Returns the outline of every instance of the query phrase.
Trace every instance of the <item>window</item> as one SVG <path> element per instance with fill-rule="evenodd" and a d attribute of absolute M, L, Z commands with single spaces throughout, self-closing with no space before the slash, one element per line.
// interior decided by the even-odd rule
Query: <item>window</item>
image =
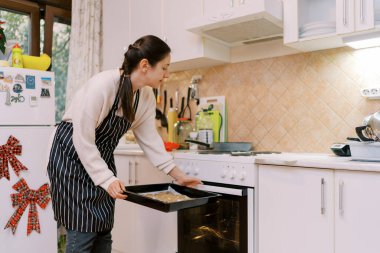
<path fill-rule="evenodd" d="M 23 53 L 31 55 L 38 56 L 42 53 L 47 53 L 52 59 L 51 69 L 55 74 L 56 119 L 56 122 L 60 122 L 62 118 L 65 108 L 67 76 L 71 22 L 71 1 L 61 0 L 16 0 L 9 0 L 7 1 L 0 1 L 0 20 L 7 22 L 3 26 L 7 38 L 8 44 L 12 44 L 12 42 L 17 41 L 23 49 Z"/>

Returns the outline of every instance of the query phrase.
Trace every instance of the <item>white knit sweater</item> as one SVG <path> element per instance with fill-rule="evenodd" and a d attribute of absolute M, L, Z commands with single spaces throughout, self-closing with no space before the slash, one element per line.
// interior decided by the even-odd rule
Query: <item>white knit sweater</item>
<path fill-rule="evenodd" d="M 99 185 L 107 190 L 109 185 L 117 179 L 101 157 L 100 153 L 95 144 L 95 128 L 99 126 L 109 113 L 115 99 L 119 83 L 119 69 L 102 72 L 92 77 L 81 89 L 77 91 L 69 107 L 63 117 L 63 121 L 73 122 L 73 140 L 74 146 L 83 165 L 95 185 Z M 165 151 L 163 142 L 155 127 L 155 102 L 154 95 L 150 87 L 145 87 L 140 89 L 140 93 L 139 102 L 134 121 L 131 127 L 138 143 L 153 165 L 167 174 L 175 167 L 172 156 Z M 117 116 L 122 116 L 122 110 L 120 106 L 117 112 Z"/>

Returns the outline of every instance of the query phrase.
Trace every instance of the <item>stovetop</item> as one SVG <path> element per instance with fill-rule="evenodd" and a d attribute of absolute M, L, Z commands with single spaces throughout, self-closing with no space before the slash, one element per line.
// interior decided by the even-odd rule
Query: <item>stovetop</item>
<path fill-rule="evenodd" d="M 216 155 L 225 154 L 233 156 L 254 156 L 262 154 L 279 154 L 282 152 L 272 151 L 222 151 L 204 150 L 199 150 L 201 151 L 196 151 L 197 154 L 203 154 L 207 155 L 211 154 L 212 155 Z"/>

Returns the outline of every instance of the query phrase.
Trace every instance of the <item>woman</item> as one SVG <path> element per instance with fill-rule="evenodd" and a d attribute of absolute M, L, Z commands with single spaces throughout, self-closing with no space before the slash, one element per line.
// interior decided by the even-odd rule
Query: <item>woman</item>
<path fill-rule="evenodd" d="M 113 155 L 114 150 L 119 140 L 128 129 L 132 129 L 138 142 L 147 156 L 158 169 L 170 175 L 181 185 L 194 186 L 200 183 L 199 179 L 189 177 L 176 167 L 171 156 L 165 151 L 162 140 L 155 128 L 155 99 L 151 88 L 158 88 L 169 75 L 168 68 L 170 61 L 170 49 L 167 44 L 157 37 L 149 35 L 141 38 L 131 45 L 125 55 L 124 61 L 121 69 L 101 72 L 90 79 L 76 94 L 62 121 L 57 127 L 52 145 L 48 167 L 48 172 L 51 183 L 51 194 L 55 219 L 67 229 L 67 239 L 66 252 L 85 253 L 106 253 L 111 252 L 111 231 L 113 224 L 115 199 L 125 199 L 123 182 L 117 178 Z"/>

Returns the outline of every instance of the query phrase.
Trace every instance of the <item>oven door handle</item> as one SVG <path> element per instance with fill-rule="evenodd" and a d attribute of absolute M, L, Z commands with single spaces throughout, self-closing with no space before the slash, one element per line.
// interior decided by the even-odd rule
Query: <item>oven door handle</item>
<path fill-rule="evenodd" d="M 197 186 L 197 189 L 211 192 L 225 194 L 237 196 L 246 196 L 247 194 L 247 190 L 245 189 L 240 189 L 223 187 L 208 185 L 203 184 Z"/>

